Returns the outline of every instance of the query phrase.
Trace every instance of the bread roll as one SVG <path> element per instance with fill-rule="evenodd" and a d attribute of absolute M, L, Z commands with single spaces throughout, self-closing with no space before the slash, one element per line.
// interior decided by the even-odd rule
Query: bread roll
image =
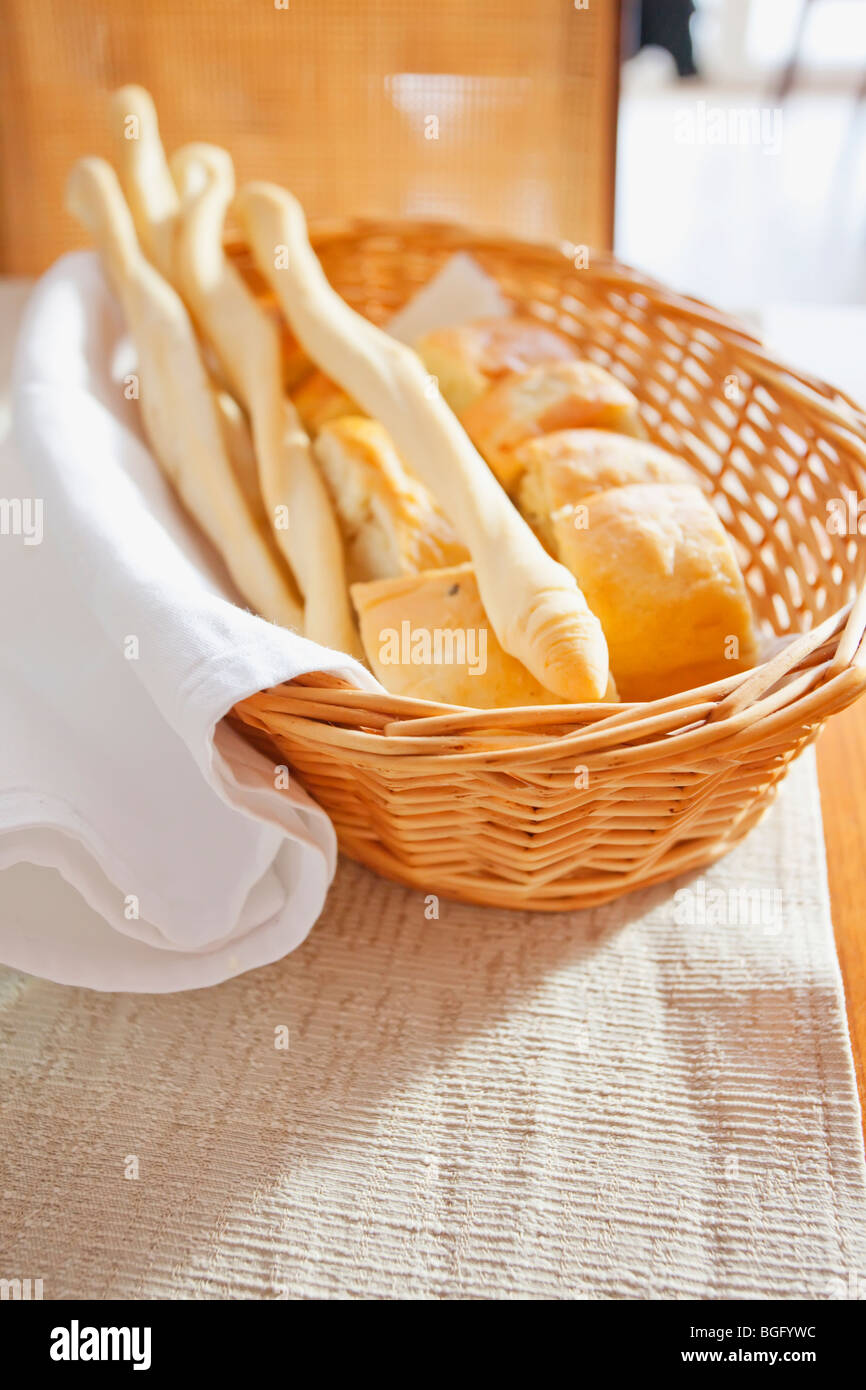
<path fill-rule="evenodd" d="M 557 703 L 557 697 L 535 680 L 523 665 L 502 649 L 485 613 L 473 568 L 468 564 L 352 586 L 351 593 L 359 619 L 361 635 L 369 664 L 379 680 L 391 693 L 476 708 L 496 708 Z M 605 698 L 617 698 L 611 683 Z"/>
<path fill-rule="evenodd" d="M 416 349 L 432 375 L 436 377 L 441 394 L 455 412 L 460 413 L 487 391 L 494 382 L 509 373 L 522 372 L 540 363 L 574 359 L 577 355 L 576 345 L 564 335 L 536 320 L 523 316 L 516 315 L 478 320 L 429 332 L 418 341 Z"/>
<path fill-rule="evenodd" d="M 572 508 L 564 508 L 553 516 L 557 555 L 575 574 L 594 612 L 600 618 L 609 647 L 612 673 L 623 700 L 649 700 L 731 675 L 753 664 L 756 653 L 756 637 L 746 589 L 729 538 L 706 496 L 692 484 L 635 484 L 614 488 L 584 500 L 579 526 Z"/>
<path fill-rule="evenodd" d="M 527 440 L 556 431 L 574 428 L 601 428 L 639 437 L 645 434 L 639 418 L 637 400 L 630 391 L 608 372 L 590 361 L 569 361 L 537 366 L 525 372 L 506 377 L 462 412 L 461 421 L 478 449 L 507 491 L 512 491 L 520 478 L 523 467 L 516 453 Z"/>
<path fill-rule="evenodd" d="M 551 550 L 557 553 L 552 517 L 566 507 L 573 507 L 589 496 L 611 488 L 636 483 L 698 483 L 698 475 L 679 459 L 649 442 L 604 430 L 575 429 L 559 431 L 528 441 L 515 452 L 515 460 L 523 471 L 516 495 L 520 510 Z"/>
<path fill-rule="evenodd" d="M 365 417 L 346 416 L 325 425 L 315 441 L 314 450 L 333 501 L 344 540 L 350 582 L 388 578 L 456 564 L 468 559 L 468 554 L 430 492 L 407 472 L 382 424 Z"/>

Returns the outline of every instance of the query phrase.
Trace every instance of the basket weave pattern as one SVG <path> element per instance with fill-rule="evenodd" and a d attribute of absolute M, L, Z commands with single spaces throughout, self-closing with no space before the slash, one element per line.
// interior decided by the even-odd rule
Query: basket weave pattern
<path fill-rule="evenodd" d="M 855 528 L 828 527 L 828 513 L 866 496 L 866 416 L 847 396 L 770 358 L 747 328 L 701 303 L 673 294 L 605 255 L 576 269 L 573 248 L 539 246 L 435 224 L 344 222 L 318 227 L 313 238 L 329 279 L 349 303 L 376 322 L 386 322 L 456 249 L 469 251 L 520 310 L 569 334 L 585 356 L 611 371 L 637 395 L 650 439 L 684 457 L 707 481 L 713 502 L 734 541 L 757 618 L 769 633 L 795 639 L 756 669 L 695 690 L 643 704 L 554 706 L 474 712 L 391 695 L 372 696 L 319 673 L 253 696 L 236 706 L 232 721 L 267 755 L 288 764 L 333 819 L 343 852 L 387 876 L 432 893 L 499 906 L 557 910 L 594 904 L 714 861 L 746 834 L 767 808 L 791 760 L 816 737 L 825 718 L 857 699 L 866 685 L 864 554 Z"/>

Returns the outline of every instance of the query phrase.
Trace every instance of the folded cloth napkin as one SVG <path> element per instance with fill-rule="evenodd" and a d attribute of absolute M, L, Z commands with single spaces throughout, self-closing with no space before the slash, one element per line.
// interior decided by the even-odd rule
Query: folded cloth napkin
<path fill-rule="evenodd" d="M 95 254 L 79 253 L 63 257 L 36 287 L 22 323 L 13 370 L 14 436 L 0 456 L 0 592 L 4 593 L 0 633 L 0 868 L 22 861 L 54 867 L 102 914 L 104 930 L 73 930 L 68 922 L 0 920 L 0 961 L 31 973 L 99 989 L 162 992 L 208 985 L 281 957 L 302 942 L 319 914 L 336 865 L 336 839 L 330 820 L 296 783 L 277 790 L 274 766 L 220 721 L 239 699 L 312 670 L 331 672 L 374 691 L 382 688 L 360 664 L 261 619 L 242 608 L 221 560 L 186 516 L 146 447 L 136 403 L 124 390 L 131 344 Z M 493 282 L 466 256 L 454 256 L 391 327 L 403 338 L 456 318 L 505 312 L 505 305 Z"/>

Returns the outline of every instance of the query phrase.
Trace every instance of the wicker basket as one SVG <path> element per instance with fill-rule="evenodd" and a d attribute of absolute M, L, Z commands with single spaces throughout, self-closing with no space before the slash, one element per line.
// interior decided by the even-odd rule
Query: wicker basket
<path fill-rule="evenodd" d="M 233 721 L 257 746 L 291 767 L 334 822 L 343 852 L 386 876 L 435 894 L 489 905 L 556 910 L 591 905 L 713 862 L 738 842 L 761 817 L 793 758 L 817 735 L 825 718 L 854 701 L 866 686 L 864 557 L 855 527 L 827 523 L 838 509 L 854 515 L 866 487 L 866 415 L 840 392 L 775 362 L 745 327 L 702 304 L 666 290 L 607 256 L 594 256 L 585 269 L 573 246 L 543 247 L 438 224 L 352 222 L 319 226 L 313 239 L 331 282 L 351 304 L 376 322 L 386 321 L 458 248 L 470 251 L 520 309 L 567 332 L 586 356 L 611 370 L 637 394 L 651 439 L 678 452 L 710 481 L 713 501 L 736 545 L 756 614 L 769 635 L 794 634 L 794 641 L 755 669 L 686 693 L 643 704 L 551 706 L 474 712 L 391 695 L 371 696 L 320 673 L 255 695 L 235 707 Z"/>

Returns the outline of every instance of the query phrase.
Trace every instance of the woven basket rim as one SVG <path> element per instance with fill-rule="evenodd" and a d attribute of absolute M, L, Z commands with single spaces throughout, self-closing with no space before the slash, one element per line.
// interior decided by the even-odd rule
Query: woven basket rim
<path fill-rule="evenodd" d="M 731 339 L 758 365 L 763 364 L 773 378 L 786 376 L 831 399 L 812 404 L 831 421 L 836 416 L 841 425 L 863 431 L 863 459 L 866 464 L 866 405 L 855 400 L 842 389 L 764 349 L 761 338 L 743 320 L 695 296 L 668 285 L 616 256 L 613 252 L 588 247 L 588 265 L 580 271 L 581 276 L 638 293 L 646 292 L 650 298 L 669 306 L 674 315 L 700 321 Z M 382 238 L 403 236 L 409 228 L 417 236 L 433 235 L 461 250 L 484 247 L 548 257 L 553 264 L 571 260 L 578 245 L 565 239 L 556 241 L 519 236 L 491 227 L 438 218 L 381 218 L 370 215 L 309 219 L 308 232 L 314 248 L 349 238 Z M 228 254 L 245 258 L 249 253 L 240 235 L 229 234 L 225 240 Z"/>
<path fill-rule="evenodd" d="M 817 723 L 857 699 L 866 689 L 866 579 L 855 596 L 808 631 L 792 635 L 786 648 L 747 670 L 700 687 L 650 701 L 615 704 L 572 704 L 474 709 L 392 694 L 368 692 L 325 672 L 316 672 L 250 696 L 235 707 L 242 722 L 262 728 L 260 719 L 279 714 L 324 726 L 330 738 L 341 736 L 354 756 L 380 756 L 387 750 L 408 758 L 415 741 L 439 758 L 455 761 L 542 761 L 567 741 L 591 758 L 591 747 L 624 749 L 647 756 L 656 747 L 671 755 L 674 738 L 721 747 L 732 738 L 740 745 L 759 721 L 764 736 L 770 720 L 781 727 Z M 777 387 L 817 420 L 828 437 L 841 439 L 866 470 L 866 410 L 839 389 L 784 362 L 764 349 L 759 338 L 747 325 L 696 298 L 676 291 L 606 252 L 591 251 L 580 276 L 647 298 L 664 314 L 689 321 L 730 342 L 756 380 Z M 502 254 L 548 258 L 553 267 L 572 260 L 576 247 L 568 241 L 535 240 L 445 219 L 354 216 L 310 221 L 310 236 L 316 250 L 337 241 L 435 236 L 446 250 L 478 251 L 487 246 Z M 239 260 L 249 253 L 238 238 L 229 238 L 226 247 Z"/>

